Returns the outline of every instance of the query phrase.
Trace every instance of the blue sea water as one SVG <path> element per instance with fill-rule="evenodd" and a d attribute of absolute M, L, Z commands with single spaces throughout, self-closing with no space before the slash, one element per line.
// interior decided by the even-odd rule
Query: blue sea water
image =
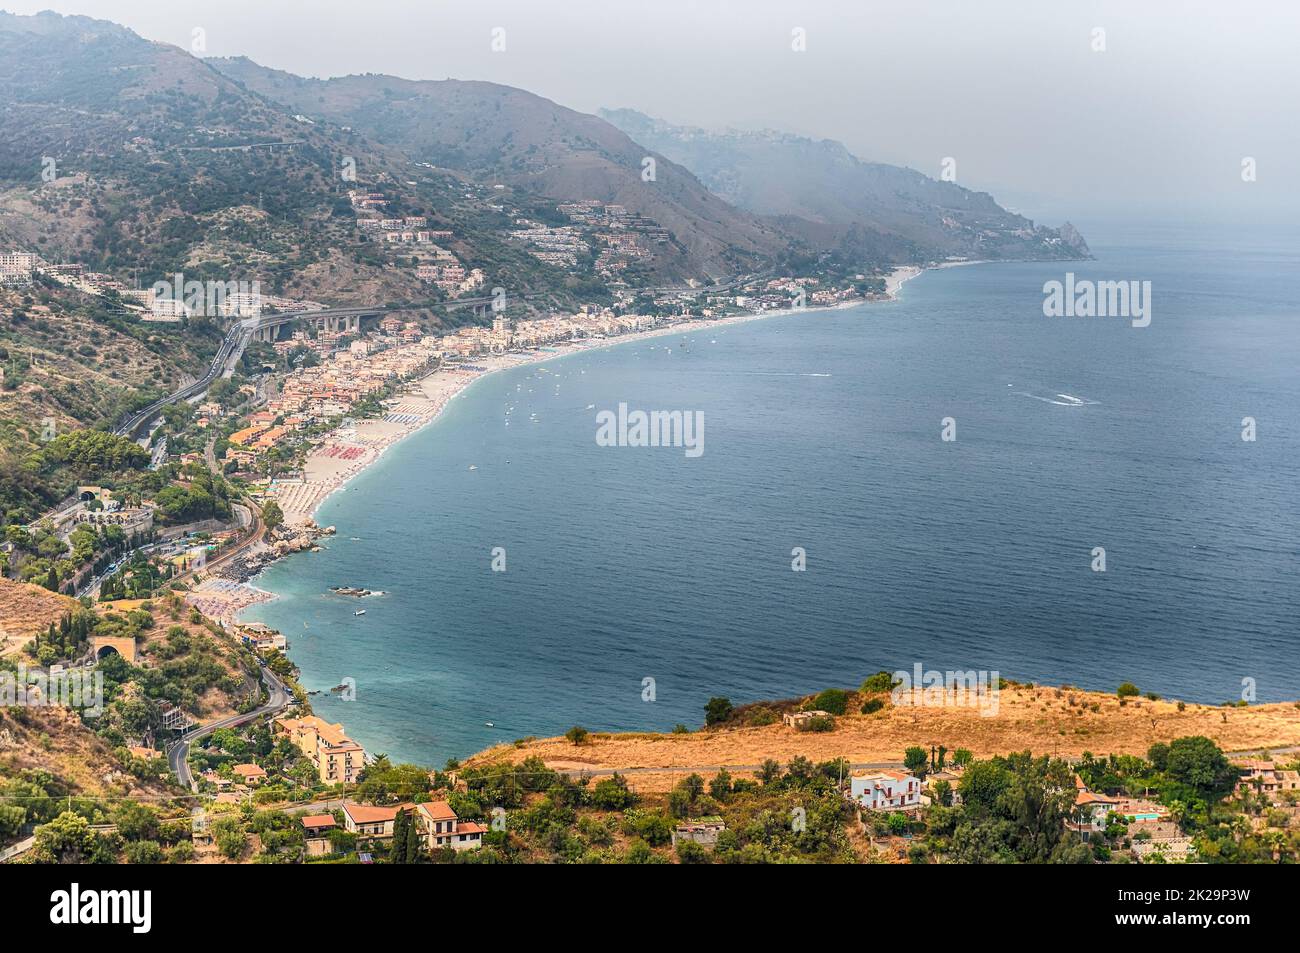
<path fill-rule="evenodd" d="M 929 271 L 906 285 L 900 301 L 766 319 L 643 341 L 492 375 L 470 386 L 437 421 L 394 449 L 324 506 L 319 521 L 339 528 L 327 551 L 281 560 L 257 581 L 281 597 L 246 614 L 284 630 L 308 689 L 356 679 L 355 702 L 322 693 L 313 703 L 371 751 L 433 765 L 515 737 L 588 729 L 655 730 L 700 723 L 709 696 L 755 701 L 850 685 L 883 668 L 986 669 L 1011 678 L 1110 690 L 1126 679 L 1165 695 L 1212 703 L 1237 698 L 1251 678 L 1261 701 L 1300 697 L 1300 501 L 1300 324 L 1296 315 L 1300 256 L 1295 235 L 1090 229 L 1095 262 L 994 264 Z M 1045 318 L 1042 285 L 1070 270 L 1081 278 L 1151 280 L 1152 324 L 1136 329 L 1122 318 Z M 597 446 L 595 413 L 622 402 L 643 409 L 703 411 L 705 451 Z M 360 602 L 328 593 L 330 585 L 365 586 L 386 593 Z M 490 570 L 492 548 L 506 549 L 506 572 Z M 807 550 L 807 571 L 791 571 L 793 547 Z M 957 440 L 941 441 L 942 418 L 956 419 Z M 1241 440 L 1245 416 L 1257 419 L 1257 441 Z M 1092 571 L 1094 546 L 1106 549 L 1106 572 Z"/>

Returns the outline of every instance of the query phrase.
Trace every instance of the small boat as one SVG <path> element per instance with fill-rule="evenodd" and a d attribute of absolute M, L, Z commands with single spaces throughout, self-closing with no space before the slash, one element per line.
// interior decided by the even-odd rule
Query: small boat
<path fill-rule="evenodd" d="M 365 609 L 359 609 L 354 612 L 354 616 L 361 616 L 367 613 Z"/>
<path fill-rule="evenodd" d="M 485 726 L 488 727 L 495 727 L 494 723 L 489 721 L 490 722 L 485 722 Z"/>
<path fill-rule="evenodd" d="M 476 465 L 469 465 L 468 470 L 473 471 L 478 469 Z"/>

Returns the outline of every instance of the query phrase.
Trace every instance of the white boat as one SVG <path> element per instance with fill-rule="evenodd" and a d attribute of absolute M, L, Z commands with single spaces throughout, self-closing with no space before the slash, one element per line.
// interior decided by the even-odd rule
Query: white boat
<path fill-rule="evenodd" d="M 354 612 L 354 616 L 361 616 L 367 613 L 365 609 L 359 609 Z"/>

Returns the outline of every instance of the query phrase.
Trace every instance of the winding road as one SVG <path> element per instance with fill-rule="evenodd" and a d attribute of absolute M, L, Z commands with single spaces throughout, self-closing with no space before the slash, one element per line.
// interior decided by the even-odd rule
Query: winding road
<path fill-rule="evenodd" d="M 167 749 L 168 765 L 182 786 L 192 791 L 198 789 L 187 762 L 190 747 L 193 742 L 205 737 L 222 728 L 237 726 L 266 715 L 273 714 L 285 708 L 293 701 L 293 697 L 282 681 L 264 665 L 260 663 L 260 672 L 263 682 L 269 686 L 269 695 L 267 703 L 249 712 L 230 716 L 202 725 L 187 732 Z"/>

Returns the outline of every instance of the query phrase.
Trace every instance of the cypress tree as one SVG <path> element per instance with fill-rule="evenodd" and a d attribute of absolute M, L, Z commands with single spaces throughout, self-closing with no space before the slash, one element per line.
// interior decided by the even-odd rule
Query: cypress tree
<path fill-rule="evenodd" d="M 389 859 L 392 864 L 403 864 L 407 863 L 406 855 L 407 843 L 406 833 L 409 826 L 409 820 L 405 811 L 397 815 L 394 825 L 392 842 L 390 848 Z"/>
<path fill-rule="evenodd" d="M 419 834 L 417 827 L 413 819 L 408 819 L 406 830 L 406 846 L 405 851 L 407 864 L 414 864 L 418 862 L 420 858 L 421 848 Z"/>

